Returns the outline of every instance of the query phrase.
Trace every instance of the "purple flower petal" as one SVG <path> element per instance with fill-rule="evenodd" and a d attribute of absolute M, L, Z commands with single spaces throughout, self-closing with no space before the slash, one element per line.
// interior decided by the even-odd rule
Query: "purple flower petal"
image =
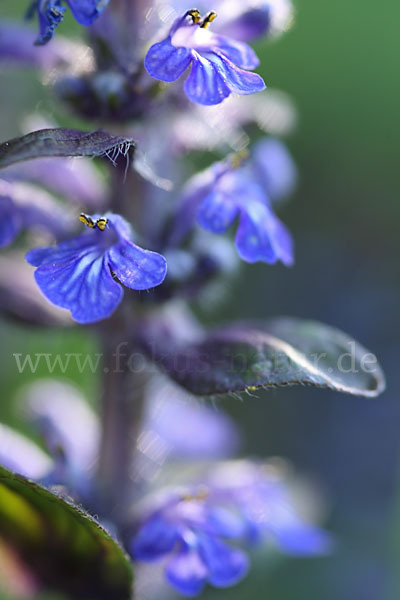
<path fill-rule="evenodd" d="M 60 0 L 38 0 L 38 3 L 34 2 L 33 7 L 35 6 L 38 14 L 39 28 L 39 35 L 35 43 L 38 45 L 46 44 L 53 36 L 58 25 L 63 21 L 64 17 L 65 7 L 63 7 Z"/>
<path fill-rule="evenodd" d="M 46 476 L 52 470 L 52 460 L 39 447 L 23 435 L 0 423 L 0 463 L 7 468 L 22 475 L 35 479 L 40 479 Z"/>
<path fill-rule="evenodd" d="M 81 24 L 86 26 L 90 26 L 100 15 L 108 4 L 109 0 L 67 0 L 67 3 L 71 10 L 76 20 Z"/>
<path fill-rule="evenodd" d="M 286 553 L 298 556 L 308 556 L 319 555 L 329 553 L 332 549 L 333 541 L 330 535 L 322 530 L 315 527 L 309 526 L 299 521 L 298 523 L 292 523 L 287 526 L 282 528 L 278 527 L 274 528 L 272 522 L 273 533 L 280 548 Z"/>
<path fill-rule="evenodd" d="M 268 196 L 272 201 L 279 200 L 289 195 L 293 190 L 297 182 L 297 170 L 293 160 L 284 144 L 277 139 L 273 138 L 266 138 L 259 141 L 254 148 L 252 157 L 255 170 L 260 181 L 263 185 Z"/>
<path fill-rule="evenodd" d="M 216 234 L 225 232 L 230 226 L 238 215 L 239 211 L 236 201 L 225 193 L 215 189 L 208 194 L 201 203 L 198 210 L 197 217 L 199 223 L 203 228 Z"/>
<path fill-rule="evenodd" d="M 222 54 L 219 54 L 215 49 L 209 58 L 225 81 L 231 92 L 243 95 L 251 94 L 263 91 L 266 87 L 266 86 L 263 80 L 258 74 L 246 71 L 239 68 L 229 60 Z"/>
<path fill-rule="evenodd" d="M 247 262 L 252 263 L 261 261 L 272 264 L 279 260 L 287 266 L 291 266 L 294 260 L 293 255 L 293 243 L 291 235 L 285 225 L 281 222 L 267 205 L 260 202 L 253 202 L 248 206 L 246 211 L 242 211 L 240 222 L 237 232 L 235 242 L 240 257 Z"/>
<path fill-rule="evenodd" d="M 245 42 L 250 42 L 268 33 L 271 21 L 270 13 L 271 9 L 270 5 L 266 2 L 263 2 L 261 6 L 247 7 L 245 6 L 242 13 L 223 23 L 220 30 L 226 35 Z"/>
<path fill-rule="evenodd" d="M 18 211 L 10 198 L 4 196 L 0 196 L 0 249 L 8 245 L 13 241 L 20 231 L 22 227 L 22 223 Z"/>
<path fill-rule="evenodd" d="M 186 94 L 191 101 L 205 105 L 214 105 L 220 103 L 230 95 L 230 90 L 222 74 L 215 63 L 213 54 L 207 57 L 201 56 L 196 52 L 193 60 L 191 72 L 185 83 L 184 89 Z"/>
<path fill-rule="evenodd" d="M 51 248 L 34 250 L 28 253 L 26 258 L 29 263 L 34 265 L 41 264 L 35 272 L 35 279 L 38 285 L 47 298 L 54 304 L 71 311 L 72 318 L 80 323 L 92 323 L 108 317 L 112 314 L 121 302 L 123 295 L 123 289 L 118 283 L 114 281 L 108 268 L 106 258 L 98 248 L 91 246 L 80 252 L 77 257 L 75 243 L 70 249 L 67 242 L 63 245 L 65 250 Z"/>
<path fill-rule="evenodd" d="M 207 580 L 208 570 L 199 556 L 196 550 L 190 548 L 184 545 L 180 552 L 171 558 L 166 569 L 166 577 L 171 586 L 184 596 L 190 597 L 199 595 L 203 589 Z"/>
<path fill-rule="evenodd" d="M 175 47 L 171 42 L 169 37 L 163 41 L 152 46 L 146 55 L 144 63 L 146 69 L 151 76 L 159 80 L 167 82 L 171 82 L 175 81 L 183 74 L 190 64 L 193 58 L 191 49 L 183 47 Z"/>
<path fill-rule="evenodd" d="M 83 158 L 46 158 L 32 161 L 21 162 L 4 170 L 2 176 L 9 181 L 15 180 L 32 182 L 41 185 L 75 203 L 79 203 L 88 207 L 98 207 L 104 203 L 106 195 L 106 188 L 101 179 L 97 170 L 90 161 Z"/>
<path fill-rule="evenodd" d="M 135 536 L 131 546 L 131 553 L 134 559 L 138 560 L 149 561 L 157 560 L 161 557 L 170 552 L 173 548 L 178 539 L 178 531 L 176 526 L 165 519 L 158 513 L 143 524 Z"/>
<path fill-rule="evenodd" d="M 236 584 L 247 574 L 249 567 L 249 562 L 247 556 L 239 549 L 233 548 L 210 535 L 201 535 L 199 539 L 199 554 L 202 559 L 209 570 L 209 574 L 208 579 L 211 584 L 217 587 L 228 587 Z"/>
<path fill-rule="evenodd" d="M 158 253 L 142 249 L 131 242 L 123 240 L 116 245 L 111 247 L 108 252 L 108 258 L 110 266 L 117 277 L 126 286 L 136 290 L 146 290 L 158 286 L 164 281 L 167 270 L 167 264 L 165 258 Z"/>
<path fill-rule="evenodd" d="M 248 44 L 234 40 L 224 36 L 218 35 L 214 35 L 213 38 L 214 45 L 213 49 L 217 49 L 219 53 L 223 54 L 224 56 L 238 67 L 242 69 L 253 69 L 257 67 L 260 62 L 256 54 Z"/>

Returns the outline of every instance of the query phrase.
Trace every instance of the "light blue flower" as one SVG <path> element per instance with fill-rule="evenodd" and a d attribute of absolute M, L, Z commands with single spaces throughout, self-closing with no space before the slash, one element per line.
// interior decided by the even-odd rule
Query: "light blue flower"
<path fill-rule="evenodd" d="M 176 81 L 191 64 L 191 71 L 183 87 L 187 96 L 193 102 L 205 105 L 212 105 L 219 104 L 232 93 L 241 94 L 251 94 L 265 90 L 265 83 L 260 76 L 248 71 L 257 67 L 259 63 L 257 56 L 247 44 L 235 41 L 223 36 L 211 33 L 208 28 L 215 13 L 211 13 L 202 19 L 197 11 L 188 11 L 184 16 L 177 19 L 173 25 L 166 39 L 150 48 L 145 59 L 145 67 L 151 76 L 161 81 L 170 82 Z"/>
<path fill-rule="evenodd" d="M 109 317 L 117 308 L 123 297 L 123 289 L 120 283 L 134 290 L 147 290 L 162 283 L 166 275 L 167 268 L 165 258 L 157 253 L 145 250 L 132 243 L 129 224 L 119 215 L 108 212 L 102 219 L 108 221 L 104 231 L 96 227 L 75 238 L 60 243 L 55 247 L 40 248 L 32 250 L 27 254 L 27 261 L 37 268 L 35 272 L 35 280 L 44 294 L 53 304 L 69 310 L 75 321 L 82 323 L 92 323 Z M 97 215 L 92 217 L 95 224 L 99 217 Z"/>

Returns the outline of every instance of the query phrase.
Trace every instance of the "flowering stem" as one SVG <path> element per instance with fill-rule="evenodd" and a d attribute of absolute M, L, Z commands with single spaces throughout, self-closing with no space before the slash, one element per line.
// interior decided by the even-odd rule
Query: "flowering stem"
<path fill-rule="evenodd" d="M 145 389 L 148 377 L 147 372 L 143 369 L 133 374 L 128 355 L 129 346 L 126 337 L 126 329 L 123 319 L 119 316 L 110 319 L 103 331 L 103 357 L 102 422 L 102 433 L 99 464 L 99 478 L 102 494 L 102 510 L 107 517 L 112 518 L 115 523 L 122 524 L 126 518 L 134 492 L 134 484 L 131 479 L 133 471 L 133 459 L 137 440 L 140 430 L 144 403 Z"/>
<path fill-rule="evenodd" d="M 144 360 L 140 360 L 140 369 L 135 367 L 131 359 L 140 355 L 134 349 L 134 340 L 135 319 L 129 309 L 129 305 L 123 303 L 119 310 L 108 320 L 103 323 L 101 328 L 103 351 L 102 420 L 102 433 L 98 474 L 102 495 L 101 511 L 119 525 L 123 524 L 127 517 L 134 492 L 134 483 L 132 479 L 135 448 L 140 431 L 145 399 L 145 390 L 148 377 Z M 111 209 L 131 219 L 131 212 L 139 202 L 132 202 L 132 197 L 138 198 L 135 192 L 136 177 L 133 170 L 126 170 L 126 158 L 122 156 L 116 160 L 116 166 L 112 168 L 112 186 Z"/>

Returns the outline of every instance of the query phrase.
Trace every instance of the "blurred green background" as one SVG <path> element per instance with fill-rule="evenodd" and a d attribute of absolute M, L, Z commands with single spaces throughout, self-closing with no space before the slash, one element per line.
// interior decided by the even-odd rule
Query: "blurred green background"
<path fill-rule="evenodd" d="M 312 560 L 284 559 L 270 563 L 266 556 L 255 557 L 255 567 L 246 581 L 233 590 L 207 591 L 207 597 L 222 600 L 272 598 L 276 600 L 393 600 L 400 596 L 400 519 L 399 484 L 400 430 L 399 308 L 400 283 L 398 259 L 400 247 L 399 218 L 400 79 L 398 74 L 400 3 L 396 0 L 377 3 L 370 0 L 303 1 L 298 3 L 295 27 L 277 42 L 258 44 L 262 73 L 269 87 L 282 89 L 292 96 L 299 110 L 299 126 L 288 142 L 302 175 L 299 190 L 281 215 L 296 237 L 296 268 L 248 266 L 239 280 L 230 286 L 230 298 L 212 320 L 288 314 L 317 319 L 344 329 L 377 354 L 388 378 L 388 391 L 378 400 L 358 399 L 312 389 L 292 389 L 266 393 L 241 403 L 231 398 L 223 404 L 236 418 L 245 432 L 246 453 L 262 456 L 279 455 L 289 459 L 299 473 L 317 483 L 329 506 L 326 524 L 339 538 L 334 556 Z M 3 349 L 0 358 L 1 393 L 0 419 L 17 423 L 17 417 L 8 411 L 21 380 L 10 357 L 12 352 L 43 351 L 82 351 L 82 343 L 90 350 L 93 342 L 83 334 L 52 334 L 44 339 L 39 332 L 27 335 L 17 327 L 2 324 L 0 330 Z M 45 91 L 31 72 L 13 72 L 3 69 L 1 74 L 0 117 L 0 139 L 18 134 L 18 121 L 30 112 L 49 106 Z M 0 16 L 23 14 L 26 1 L 1 0 Z M 91 397 L 96 387 L 94 383 L 73 372 L 68 373 Z"/>

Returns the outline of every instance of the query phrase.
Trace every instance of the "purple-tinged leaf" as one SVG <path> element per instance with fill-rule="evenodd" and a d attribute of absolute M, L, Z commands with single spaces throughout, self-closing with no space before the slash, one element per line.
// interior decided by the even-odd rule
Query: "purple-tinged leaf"
<path fill-rule="evenodd" d="M 385 379 L 376 357 L 345 333 L 321 323 L 292 318 L 281 318 L 263 322 L 235 323 L 202 335 L 196 335 L 193 341 L 186 341 L 177 338 L 176 328 L 172 329 L 165 320 L 149 323 L 143 329 L 143 346 L 148 356 L 162 367 L 172 379 L 194 394 L 205 396 L 255 391 L 259 388 L 270 388 L 293 385 L 307 385 L 367 397 L 376 397 L 385 390 Z"/>
<path fill-rule="evenodd" d="M 86 132 L 78 130 L 58 128 L 60 129 L 44 129 L 30 133 L 24 136 L 15 138 L 0 144 L 0 169 L 21 161 L 42 157 L 62 156 L 83 156 L 96 157 L 107 156 L 113 163 L 121 154 L 127 156 L 128 152 L 134 148 L 134 142 L 132 138 L 115 136 L 101 130 Z"/>

